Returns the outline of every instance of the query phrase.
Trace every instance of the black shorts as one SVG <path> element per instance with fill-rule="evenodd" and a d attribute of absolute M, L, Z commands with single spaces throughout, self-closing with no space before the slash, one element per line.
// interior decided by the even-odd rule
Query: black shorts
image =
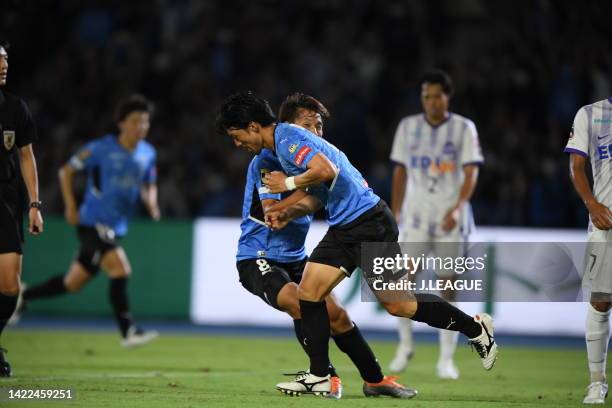
<path fill-rule="evenodd" d="M 390 249 L 393 253 L 399 253 L 399 247 L 397 243 L 399 232 L 397 224 L 390 210 L 384 201 L 380 200 L 376 205 L 348 224 L 337 226 L 331 226 L 323 238 L 311 254 L 309 262 L 318 263 L 332 266 L 340 269 L 349 277 L 355 269 L 361 265 L 361 244 L 369 242 L 391 242 Z"/>
<path fill-rule="evenodd" d="M 296 262 L 286 263 L 277 262 L 263 258 L 254 258 L 238 261 L 237 265 L 240 281 L 243 287 L 251 293 L 259 297 L 277 310 L 281 310 L 277 302 L 278 292 L 288 283 L 293 282 L 299 285 L 308 257 Z"/>
<path fill-rule="evenodd" d="M 95 227 L 87 226 L 77 226 L 77 232 L 78 238 L 80 242 L 80 246 L 77 260 L 90 274 L 94 275 L 99 271 L 101 260 L 105 253 L 119 247 L 119 239 L 115 234 L 113 230 L 101 225 Z"/>
<path fill-rule="evenodd" d="M 23 243 L 24 239 L 23 226 L 23 208 L 18 190 L 9 184 L 4 184 L 0 183 L 0 253 L 10 253 L 15 252 L 19 254 L 23 254 Z"/>

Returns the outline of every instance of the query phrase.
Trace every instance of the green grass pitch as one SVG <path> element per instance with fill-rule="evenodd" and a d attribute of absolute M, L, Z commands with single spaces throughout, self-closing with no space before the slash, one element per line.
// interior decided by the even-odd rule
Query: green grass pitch
<path fill-rule="evenodd" d="M 462 375 L 458 381 L 441 381 L 434 375 L 438 346 L 420 343 L 408 371 L 401 376 L 402 383 L 419 389 L 419 395 L 414 400 L 396 400 L 388 398 L 365 398 L 361 391 L 361 379 L 349 360 L 330 343 L 331 356 L 345 385 L 343 400 L 335 401 L 312 396 L 290 397 L 282 395 L 275 390 L 275 383 L 285 379 L 280 373 L 305 369 L 305 359 L 299 346 L 291 338 L 227 337 L 204 335 L 163 335 L 156 341 L 142 348 L 127 350 L 121 348 L 116 334 L 103 332 L 12 330 L 8 328 L 3 337 L 3 344 L 9 351 L 8 358 L 13 367 L 14 377 L 0 380 L 1 388 L 72 388 L 76 398 L 70 402 L 61 401 L 1 402 L 2 407 L 147 407 L 304 407 L 313 408 L 331 405 L 349 407 L 521 407 L 575 407 L 580 405 L 588 377 L 585 351 L 580 349 L 500 347 L 500 355 L 495 368 L 488 373 L 483 370 L 477 357 L 463 342 L 459 344 L 456 358 Z M 384 369 L 392 355 L 395 344 L 387 342 L 371 342 Z"/>

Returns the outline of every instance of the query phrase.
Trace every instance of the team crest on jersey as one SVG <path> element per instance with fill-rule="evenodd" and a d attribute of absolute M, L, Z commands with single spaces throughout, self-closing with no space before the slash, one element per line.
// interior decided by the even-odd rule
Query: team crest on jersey
<path fill-rule="evenodd" d="M 572 124 L 572 126 L 569 133 L 569 139 L 572 139 L 574 136 L 574 127 Z"/>
<path fill-rule="evenodd" d="M 15 131 L 9 130 L 4 130 L 3 133 L 4 146 L 6 150 L 11 150 L 15 143 Z"/>
<path fill-rule="evenodd" d="M 293 144 L 289 146 L 289 149 L 288 149 L 291 154 L 295 153 L 296 150 L 298 146 L 297 144 Z"/>

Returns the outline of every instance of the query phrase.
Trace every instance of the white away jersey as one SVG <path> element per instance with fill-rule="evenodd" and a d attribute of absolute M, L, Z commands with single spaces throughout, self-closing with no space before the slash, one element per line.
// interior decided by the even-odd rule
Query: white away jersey
<path fill-rule="evenodd" d="M 579 154 L 589 159 L 591 163 L 594 183 L 593 192 L 596 200 L 612 209 L 612 97 L 583 107 L 576 114 L 568 142 L 564 151 L 568 153 L 574 153 Z M 596 229 L 590 222 L 589 230 Z"/>
<path fill-rule="evenodd" d="M 437 126 L 433 126 L 427 122 L 424 114 L 408 116 L 399 123 L 396 133 L 391 154 L 391 160 L 405 167 L 407 172 L 407 185 L 402 208 L 402 218 L 400 225 L 404 228 L 414 228 L 429 231 L 432 236 L 444 235 L 440 226 L 445 214 L 458 198 L 464 179 L 463 166 L 470 164 L 482 164 L 484 160 L 481 150 L 475 125 L 471 120 L 450 112 L 448 119 Z M 469 204 L 465 208 L 459 223 L 460 232 L 467 235 L 473 227 L 473 218 Z"/>

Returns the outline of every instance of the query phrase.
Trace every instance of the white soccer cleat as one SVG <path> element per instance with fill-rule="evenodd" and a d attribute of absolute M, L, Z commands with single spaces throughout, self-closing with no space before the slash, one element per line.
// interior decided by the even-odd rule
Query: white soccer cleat
<path fill-rule="evenodd" d="M 145 331 L 141 329 L 134 326 L 131 326 L 128 330 L 125 338 L 121 339 L 121 345 L 127 348 L 139 346 L 143 345 L 157 338 L 160 334 L 156 331 Z"/>
<path fill-rule="evenodd" d="M 598 382 L 594 382 L 590 384 L 587 388 L 587 394 L 583 400 L 583 404 L 604 404 L 606 398 L 608 394 L 608 385 L 605 383 L 600 381 Z"/>
<path fill-rule="evenodd" d="M 459 377 L 459 372 L 453 360 L 440 360 L 437 365 L 437 374 L 440 379 L 444 379 L 457 380 Z"/>
<path fill-rule="evenodd" d="M 497 356 L 497 344 L 494 339 L 493 334 L 494 329 L 493 326 L 493 318 L 488 314 L 485 313 L 481 314 L 477 314 L 473 319 L 482 327 L 482 331 L 480 335 L 469 340 L 469 344 L 475 349 L 481 359 L 483 366 L 486 370 L 491 370 L 495 363 Z"/>
<path fill-rule="evenodd" d="M 397 349 L 396 353 L 393 359 L 389 365 L 389 370 L 394 373 L 399 373 L 403 372 L 414 355 L 414 351 L 412 349 L 408 349 L 400 345 Z"/>
<path fill-rule="evenodd" d="M 323 377 L 316 376 L 307 372 L 301 372 L 295 377 L 293 381 L 280 383 L 276 385 L 276 389 L 287 395 L 294 396 L 298 396 L 302 394 L 311 394 L 323 396 L 328 396 L 328 395 L 332 389 L 332 384 L 330 375 Z"/>

